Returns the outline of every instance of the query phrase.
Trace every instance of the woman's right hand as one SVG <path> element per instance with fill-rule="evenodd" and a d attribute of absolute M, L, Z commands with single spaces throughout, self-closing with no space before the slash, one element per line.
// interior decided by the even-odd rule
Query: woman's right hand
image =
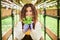
<path fill-rule="evenodd" d="M 24 24 L 23 28 L 23 32 L 26 32 L 28 30 L 29 26 L 28 24 Z"/>

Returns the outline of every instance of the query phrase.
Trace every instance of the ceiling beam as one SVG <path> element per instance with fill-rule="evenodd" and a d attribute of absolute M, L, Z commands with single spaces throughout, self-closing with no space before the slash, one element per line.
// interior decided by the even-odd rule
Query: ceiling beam
<path fill-rule="evenodd" d="M 19 6 L 23 7 L 22 6 L 22 5 L 14 0 L 12 1 Z M 21 2 L 19 0 L 17 1 Z"/>
<path fill-rule="evenodd" d="M 38 1 L 34 4 L 37 5 L 43 0 L 36 0 Z"/>

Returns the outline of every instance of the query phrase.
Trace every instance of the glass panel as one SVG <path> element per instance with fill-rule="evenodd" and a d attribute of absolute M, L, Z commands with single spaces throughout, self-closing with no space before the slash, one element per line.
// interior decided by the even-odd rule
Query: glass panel
<path fill-rule="evenodd" d="M 46 40 L 52 40 L 47 34 L 46 35 Z"/>
<path fill-rule="evenodd" d="M 46 22 L 47 28 L 49 28 L 53 33 L 57 35 L 57 19 L 55 19 L 51 17 L 46 16 L 48 17 L 46 17 Z"/>
<path fill-rule="evenodd" d="M 11 17 L 7 17 L 9 18 L 2 19 L 2 34 L 3 34 L 9 30 L 9 28 L 12 28 L 12 22 Z"/>
<path fill-rule="evenodd" d="M 47 3 L 50 3 L 49 7 L 46 8 L 46 16 L 47 14 L 46 19 L 46 26 L 50 31 L 56 35 L 57 35 L 57 18 L 55 18 L 57 15 L 57 9 L 56 5 L 58 5 L 54 3 L 57 3 L 56 0 L 49 0 L 51 1 Z M 52 40 L 47 34 L 46 36 L 46 40 Z M 52 4 L 51 5 L 51 3 L 52 3 Z M 47 4 L 47 6 L 48 6 L 48 5 Z"/>
<path fill-rule="evenodd" d="M 43 25 L 44 23 L 44 19 L 42 13 L 43 12 L 39 12 L 38 17 L 39 23 L 40 21 Z M 42 29 L 43 36 L 42 34 L 44 40 L 44 29 Z M 40 11 L 42 11 L 41 9 Z M 44 28 L 44 27 L 43 26 L 43 28 Z"/>
<path fill-rule="evenodd" d="M 47 28 L 51 31 L 56 35 L 57 35 L 57 19 L 53 19 L 55 18 L 49 17 L 47 15 L 46 20 L 46 22 Z M 46 40 L 47 38 L 50 39 L 47 35 Z"/>
<path fill-rule="evenodd" d="M 14 18 L 13 22 L 14 20 L 14 26 L 16 26 L 16 24 L 19 20 L 19 16 L 16 11 L 13 12 Z M 12 33 L 9 38 L 8 39 L 8 40 L 12 40 Z"/>
<path fill-rule="evenodd" d="M 14 24 L 16 24 L 19 20 L 19 15 L 17 14 L 18 15 L 14 15 Z"/>
<path fill-rule="evenodd" d="M 42 14 L 39 14 L 39 20 L 43 25 L 44 23 L 44 19 Z"/>

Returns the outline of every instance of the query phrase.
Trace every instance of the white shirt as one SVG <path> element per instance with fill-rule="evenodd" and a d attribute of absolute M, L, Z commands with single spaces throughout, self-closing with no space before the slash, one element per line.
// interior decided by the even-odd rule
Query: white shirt
<path fill-rule="evenodd" d="M 31 35 L 32 39 L 39 40 L 40 37 L 41 39 L 42 34 L 41 30 L 41 26 L 40 22 L 37 21 L 35 25 L 35 31 L 34 28 L 31 32 Z M 24 37 L 25 34 L 22 32 L 22 23 L 20 22 L 18 22 L 16 27 L 14 29 L 14 39 L 15 37 L 19 40 Z M 36 37 L 35 38 L 35 36 L 36 36 Z"/>

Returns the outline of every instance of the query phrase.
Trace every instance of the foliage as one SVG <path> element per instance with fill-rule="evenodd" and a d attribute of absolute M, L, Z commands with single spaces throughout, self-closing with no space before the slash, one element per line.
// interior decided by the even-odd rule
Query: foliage
<path fill-rule="evenodd" d="M 32 22 L 32 17 L 25 16 L 27 17 L 25 18 L 23 18 L 23 23 L 26 24 L 31 24 Z"/>

